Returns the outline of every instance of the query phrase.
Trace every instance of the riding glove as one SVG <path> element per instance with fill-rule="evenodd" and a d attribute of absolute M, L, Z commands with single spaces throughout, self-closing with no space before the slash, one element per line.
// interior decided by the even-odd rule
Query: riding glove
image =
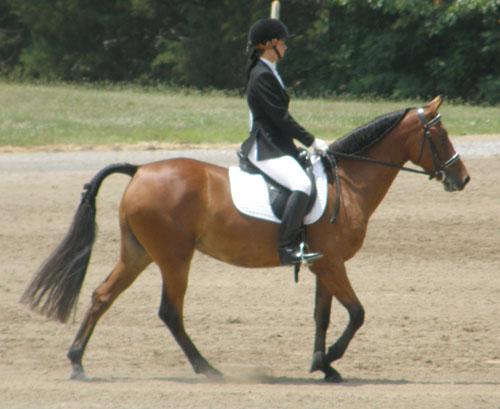
<path fill-rule="evenodd" d="M 327 154 L 329 147 L 329 145 L 324 141 L 318 138 L 315 138 L 313 145 L 314 150 L 322 156 L 324 156 Z"/>

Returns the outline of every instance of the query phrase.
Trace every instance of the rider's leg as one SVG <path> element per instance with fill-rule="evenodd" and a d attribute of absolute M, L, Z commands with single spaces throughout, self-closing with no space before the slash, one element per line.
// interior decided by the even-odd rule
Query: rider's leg
<path fill-rule="evenodd" d="M 283 215 L 280 231 L 278 251 L 281 265 L 285 265 L 292 264 L 321 257 L 320 253 L 308 253 L 303 251 L 303 246 L 301 246 L 301 231 L 304 217 L 311 192 L 311 183 L 309 178 L 296 160 L 290 156 L 284 156 L 258 161 L 256 153 L 256 147 L 254 146 L 250 153 L 249 158 L 251 162 L 263 172 L 281 185 L 291 190 L 291 194 L 287 202 Z"/>
<path fill-rule="evenodd" d="M 296 190 L 292 192 L 288 199 L 283 215 L 282 222 L 280 226 L 280 230 L 278 251 L 281 265 L 288 265 L 307 261 L 323 256 L 319 253 L 307 252 L 304 251 L 301 232 L 304 218 L 309 198 L 304 192 Z"/>

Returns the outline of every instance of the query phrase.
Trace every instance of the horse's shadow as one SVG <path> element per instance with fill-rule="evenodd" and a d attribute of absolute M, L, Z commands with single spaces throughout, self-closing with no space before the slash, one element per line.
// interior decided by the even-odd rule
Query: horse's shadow
<path fill-rule="evenodd" d="M 205 384 L 224 385 L 252 384 L 273 385 L 304 386 L 304 385 L 323 386 L 336 385 L 350 387 L 357 387 L 367 385 L 392 385 L 421 384 L 425 382 L 415 382 L 402 379 L 398 380 L 384 379 L 372 379 L 350 378 L 345 379 L 340 383 L 329 383 L 320 378 L 291 377 L 283 376 L 260 375 L 258 376 L 226 376 L 222 378 L 191 377 L 187 376 L 167 377 L 132 377 L 88 378 L 82 381 L 92 383 L 129 383 L 149 381 L 171 382 L 182 384 L 201 385 Z"/>
<path fill-rule="evenodd" d="M 233 385 L 244 384 L 248 385 L 252 384 L 271 385 L 302 386 L 320 386 L 329 387 L 333 386 L 352 387 L 360 387 L 368 385 L 441 385 L 500 385 L 500 382 L 450 382 L 428 381 L 412 381 L 404 379 L 383 379 L 345 378 L 343 382 L 339 383 L 329 383 L 320 378 L 291 377 L 283 376 L 261 375 L 257 376 L 226 376 L 222 378 L 190 377 L 191 376 L 163 377 L 130 377 L 88 378 L 80 381 L 95 383 L 129 383 L 150 381 L 165 382 L 170 382 L 189 385 Z"/>

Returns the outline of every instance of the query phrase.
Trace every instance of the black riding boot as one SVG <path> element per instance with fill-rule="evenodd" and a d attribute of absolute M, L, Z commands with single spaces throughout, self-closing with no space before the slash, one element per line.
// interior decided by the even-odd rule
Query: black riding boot
<path fill-rule="evenodd" d="M 304 247 L 301 242 L 301 229 L 309 198 L 309 196 L 303 192 L 299 191 L 293 191 L 288 199 L 283 215 L 280 231 L 278 252 L 280 259 L 280 265 L 287 265 L 312 260 L 323 256 L 319 253 L 308 253 L 304 252 Z"/>

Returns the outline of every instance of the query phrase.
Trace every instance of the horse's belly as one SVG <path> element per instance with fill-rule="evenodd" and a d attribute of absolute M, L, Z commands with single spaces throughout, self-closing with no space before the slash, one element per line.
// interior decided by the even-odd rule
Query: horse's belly
<path fill-rule="evenodd" d="M 266 222 L 238 214 L 235 215 L 228 215 L 222 220 L 207 228 L 201 236 L 196 240 L 196 249 L 212 257 L 227 263 L 244 267 L 267 267 L 280 265 L 277 251 L 278 239 L 278 226 L 274 223 Z"/>

